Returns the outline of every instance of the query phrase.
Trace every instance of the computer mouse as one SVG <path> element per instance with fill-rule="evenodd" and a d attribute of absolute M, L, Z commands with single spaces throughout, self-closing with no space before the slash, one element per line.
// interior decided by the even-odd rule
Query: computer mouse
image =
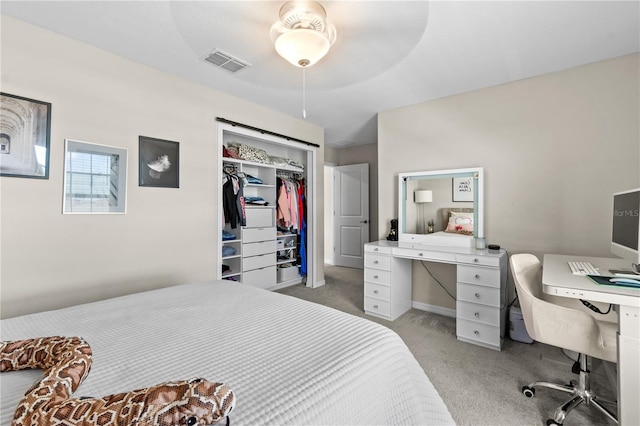
<path fill-rule="evenodd" d="M 633 279 L 629 278 L 613 278 L 609 280 L 612 283 L 631 284 L 633 284 L 640 285 L 640 281 L 638 280 Z"/>

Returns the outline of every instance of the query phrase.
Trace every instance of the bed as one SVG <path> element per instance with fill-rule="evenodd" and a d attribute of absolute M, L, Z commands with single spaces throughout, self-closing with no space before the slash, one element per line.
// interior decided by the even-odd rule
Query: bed
<path fill-rule="evenodd" d="M 238 401 L 230 419 L 233 425 L 282 424 L 368 424 L 454 424 L 444 403 L 418 363 L 398 335 L 379 324 L 323 306 L 288 296 L 229 281 L 213 281 L 165 288 L 67 308 L 2 320 L 0 332 L 4 341 L 52 335 L 80 336 L 85 338 L 94 350 L 92 371 L 73 396 L 100 396 L 127 391 L 167 381 L 201 377 L 230 384 Z M 10 425 L 15 407 L 26 390 L 43 375 L 40 370 L 4 372 L 0 376 L 1 398 L 1 426 Z"/>

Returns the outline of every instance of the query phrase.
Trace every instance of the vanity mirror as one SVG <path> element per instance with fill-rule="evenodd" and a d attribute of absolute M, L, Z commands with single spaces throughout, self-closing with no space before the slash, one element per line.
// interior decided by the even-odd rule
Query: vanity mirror
<path fill-rule="evenodd" d="M 430 244 L 484 248 L 483 205 L 483 168 L 469 168 L 447 170 L 401 173 L 398 180 L 398 242 L 413 242 L 423 244 Z"/>

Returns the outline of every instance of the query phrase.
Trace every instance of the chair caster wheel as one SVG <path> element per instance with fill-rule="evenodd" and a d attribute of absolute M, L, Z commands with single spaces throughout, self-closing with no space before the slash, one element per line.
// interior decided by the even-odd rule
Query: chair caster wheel
<path fill-rule="evenodd" d="M 547 426 L 561 426 L 563 425 L 558 423 L 553 419 L 548 419 L 546 423 Z"/>
<path fill-rule="evenodd" d="M 532 388 L 528 386 L 524 386 L 523 388 L 522 386 L 522 392 L 526 398 L 532 398 L 535 394 L 535 389 Z"/>

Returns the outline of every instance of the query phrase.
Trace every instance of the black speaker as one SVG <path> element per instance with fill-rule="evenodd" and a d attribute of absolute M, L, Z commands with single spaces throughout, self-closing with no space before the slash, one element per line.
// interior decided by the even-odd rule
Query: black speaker
<path fill-rule="evenodd" d="M 387 240 L 392 241 L 398 241 L 398 219 L 392 219 L 390 222 L 390 231 L 388 237 L 387 235 Z"/>

